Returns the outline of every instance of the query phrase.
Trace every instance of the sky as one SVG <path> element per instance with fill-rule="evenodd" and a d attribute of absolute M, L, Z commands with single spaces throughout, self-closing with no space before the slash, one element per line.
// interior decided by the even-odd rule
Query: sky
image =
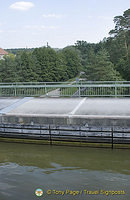
<path fill-rule="evenodd" d="M 105 37 L 109 36 L 108 34 L 110 30 L 114 28 L 114 24 L 113 20 L 115 16 L 122 15 L 124 11 L 130 8 L 130 0 L 29 0 L 25 1 L 23 0 L 19 1 L 11 0 L 0 0 L 0 47 L 5 49 L 12 48 L 32 48 L 44 46 L 48 44 L 53 48 L 62 48 L 69 45 L 73 45 L 78 40 L 83 40 L 92 43 L 96 43 L 100 41 Z"/>

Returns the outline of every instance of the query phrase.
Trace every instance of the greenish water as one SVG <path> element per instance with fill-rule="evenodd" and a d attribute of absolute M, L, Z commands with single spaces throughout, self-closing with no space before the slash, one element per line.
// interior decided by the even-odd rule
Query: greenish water
<path fill-rule="evenodd" d="M 80 200 L 130 200 L 130 150 L 126 150 L 116 149 L 115 150 L 107 149 L 88 148 L 51 146 L 45 145 L 22 144 L 12 143 L 5 143 L 1 142 L 0 145 L 0 200 L 63 200 L 72 200 L 76 199 Z M 100 191 L 121 191 L 126 194 L 111 195 L 111 194 L 107 195 Z M 43 194 L 40 198 L 35 195 L 35 190 L 40 187 L 43 191 Z M 97 191 L 97 194 L 90 194 L 91 191 Z M 49 192 L 52 194 L 47 194 L 47 191 Z M 78 191 L 75 194 L 74 191 Z"/>

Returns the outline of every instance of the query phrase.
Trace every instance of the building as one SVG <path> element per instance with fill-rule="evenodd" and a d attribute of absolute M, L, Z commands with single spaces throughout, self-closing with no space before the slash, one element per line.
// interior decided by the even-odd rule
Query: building
<path fill-rule="evenodd" d="M 1 48 L 0 49 L 0 60 L 3 59 L 4 55 L 8 55 L 8 52 L 7 52 Z"/>

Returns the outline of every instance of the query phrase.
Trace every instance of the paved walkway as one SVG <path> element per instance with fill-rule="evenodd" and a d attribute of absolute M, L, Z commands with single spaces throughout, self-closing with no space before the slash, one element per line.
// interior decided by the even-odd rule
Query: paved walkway
<path fill-rule="evenodd" d="M 59 88 L 55 90 L 53 90 L 49 92 L 44 95 L 40 96 L 41 97 L 48 97 L 46 96 L 55 97 L 60 97 L 60 89 Z"/>
<path fill-rule="evenodd" d="M 119 99 L 109 98 L 27 98 L 27 97 L 22 99 L 18 98 L 0 98 L 0 114 L 18 114 L 31 115 L 35 114 L 40 115 L 69 115 L 88 116 L 92 115 L 97 116 L 120 116 L 129 116 L 130 118 L 130 98 Z"/>

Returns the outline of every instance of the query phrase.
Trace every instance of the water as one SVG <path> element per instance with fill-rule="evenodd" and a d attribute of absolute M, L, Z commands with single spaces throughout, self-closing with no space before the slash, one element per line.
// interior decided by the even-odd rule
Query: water
<path fill-rule="evenodd" d="M 8 143 L 2 143 L 1 141 L 0 146 L 0 200 L 70 200 L 114 200 L 130 200 L 130 150 L 105 149 L 70 147 L 51 146 L 43 145 L 24 144 Z M 99 194 L 97 193 L 101 193 L 101 190 L 106 191 L 121 191 L 126 194 L 114 195 Z M 35 190 L 40 187 L 43 191 L 43 195 L 40 197 L 35 196 Z M 91 191 L 96 191 L 95 194 L 90 194 Z M 88 190 L 89 194 L 86 194 Z"/>

